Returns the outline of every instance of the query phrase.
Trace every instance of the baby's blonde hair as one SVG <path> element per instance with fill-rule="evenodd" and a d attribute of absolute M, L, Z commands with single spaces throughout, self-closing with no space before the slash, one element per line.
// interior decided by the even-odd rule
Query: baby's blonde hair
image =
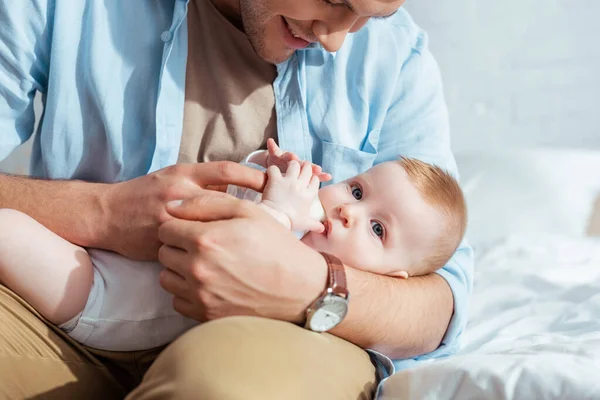
<path fill-rule="evenodd" d="M 434 246 L 435 250 L 417 265 L 413 266 L 413 275 L 422 275 L 433 272 L 442 267 L 446 264 L 458 247 L 465 233 L 467 222 L 467 210 L 463 193 L 456 179 L 446 171 L 439 167 L 413 158 L 401 157 L 399 162 L 406 172 L 410 180 L 415 186 L 425 202 L 437 209 L 446 219 L 443 230 L 440 234 Z"/>

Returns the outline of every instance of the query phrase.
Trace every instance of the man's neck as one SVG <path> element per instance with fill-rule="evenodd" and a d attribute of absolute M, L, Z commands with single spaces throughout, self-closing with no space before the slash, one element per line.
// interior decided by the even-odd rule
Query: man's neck
<path fill-rule="evenodd" d="M 238 29 L 243 32 L 243 25 L 240 13 L 240 9 L 239 0 L 207 0 L 212 2 L 216 9 L 231 23 Z M 206 0 L 194 0 L 197 1 L 208 1 Z"/>

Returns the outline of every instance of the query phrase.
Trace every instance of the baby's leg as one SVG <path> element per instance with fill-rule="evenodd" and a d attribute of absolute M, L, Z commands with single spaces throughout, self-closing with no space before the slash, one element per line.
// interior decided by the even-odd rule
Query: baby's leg
<path fill-rule="evenodd" d="M 58 325 L 67 322 L 84 309 L 89 295 L 93 280 L 93 267 L 90 258 L 85 250 L 65 240 L 49 230 L 32 218 L 18 211 L 7 209 L 0 209 L 0 282 L 21 296 L 51 322 Z"/>

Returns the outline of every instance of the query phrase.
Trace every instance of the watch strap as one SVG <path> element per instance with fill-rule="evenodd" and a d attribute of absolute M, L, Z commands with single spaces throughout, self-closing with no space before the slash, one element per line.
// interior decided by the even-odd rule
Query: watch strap
<path fill-rule="evenodd" d="M 336 257 L 330 254 L 326 253 L 321 253 L 327 263 L 328 267 L 328 277 L 327 286 L 325 292 L 329 292 L 346 298 L 348 297 L 348 292 L 346 276 L 345 272 L 345 268 L 342 262 Z"/>

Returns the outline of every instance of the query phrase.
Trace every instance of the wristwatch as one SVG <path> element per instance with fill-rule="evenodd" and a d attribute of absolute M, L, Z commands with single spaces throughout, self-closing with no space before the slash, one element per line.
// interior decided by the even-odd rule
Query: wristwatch
<path fill-rule="evenodd" d="M 347 313 L 349 300 L 350 296 L 347 288 L 345 271 L 344 266 L 338 258 L 326 253 L 321 253 L 327 262 L 328 270 L 328 277 L 326 287 L 319 297 L 310 305 L 306 312 L 307 314 L 305 328 L 309 329 L 316 332 L 325 332 L 335 327 L 343 320 Z"/>

